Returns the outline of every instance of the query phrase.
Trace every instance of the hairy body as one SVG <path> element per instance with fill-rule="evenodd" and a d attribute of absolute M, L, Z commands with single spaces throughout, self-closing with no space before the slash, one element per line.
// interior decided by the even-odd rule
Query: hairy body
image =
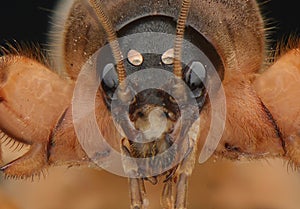
<path fill-rule="evenodd" d="M 275 63 L 259 74 L 266 60 L 264 26 L 256 1 L 193 1 L 194 6 L 190 11 L 189 25 L 196 28 L 210 42 L 220 58 L 221 62 L 216 68 L 221 71 L 222 83 L 226 98 L 226 112 L 225 129 L 214 155 L 235 160 L 243 158 L 253 159 L 264 158 L 283 158 L 297 167 L 299 159 L 298 142 L 299 137 L 300 109 L 297 104 L 299 92 L 297 87 L 300 79 L 300 69 L 298 61 L 300 56 L 298 43 L 284 55 L 277 58 Z M 105 32 L 88 1 L 72 1 L 63 25 L 63 30 L 59 31 L 59 46 L 56 50 L 59 76 L 46 65 L 39 62 L 26 55 L 15 53 L 8 53 L 0 59 L 0 128 L 2 138 L 7 138 L 29 145 L 30 149 L 26 154 L 1 168 L 5 175 L 16 178 L 26 178 L 38 175 L 50 165 L 86 165 L 95 166 L 93 160 L 105 161 L 111 150 L 105 150 L 97 156 L 88 156 L 77 138 L 74 121 L 72 97 L 78 74 L 90 56 L 106 42 Z M 182 144 L 189 151 L 187 156 L 178 166 L 168 170 L 162 197 L 162 207 L 167 208 L 185 208 L 185 196 L 187 179 L 192 173 L 196 157 L 202 149 L 210 129 L 211 115 L 211 106 L 209 101 L 203 105 L 200 114 L 201 122 L 199 135 L 193 140 L 189 141 L 187 136 Z M 153 144 L 123 143 L 122 137 L 115 126 L 109 109 L 103 98 L 104 90 L 100 88 L 95 97 L 96 108 L 94 112 L 99 129 L 110 145 L 124 155 L 130 155 L 136 158 L 153 157 L 168 149 L 174 143 L 166 140 L 166 133 L 174 131 L 171 127 L 176 127 L 176 120 L 169 124 L 159 141 Z M 139 1 L 110 1 L 104 2 L 108 16 L 117 31 L 133 17 L 146 16 L 140 8 L 149 8 L 148 14 L 176 16 L 179 8 L 168 7 L 169 4 L 180 5 L 177 1 L 153 1 L 149 2 Z M 156 185 L 157 181 L 149 178 L 130 179 L 132 208 L 146 208 L 142 183 L 147 179 Z M 135 128 L 143 130 L 150 120 L 150 114 L 143 112 L 143 118 L 146 114 L 146 122 L 140 118 L 130 121 L 135 124 Z M 213 93 L 210 98 L 214 97 L 221 105 L 220 89 L 211 82 L 209 87 Z M 167 184 L 169 179 L 177 185 L 176 201 L 172 204 L 173 198 L 171 190 Z M 131 8 L 127 14 L 112 15 L 117 11 L 121 11 L 126 6 Z M 131 172 L 136 172 L 131 164 L 123 164 Z M 168 110 L 158 110 L 174 113 L 168 106 Z M 204 149 L 214 149 L 212 146 Z M 153 147 L 159 147 L 153 151 Z"/>

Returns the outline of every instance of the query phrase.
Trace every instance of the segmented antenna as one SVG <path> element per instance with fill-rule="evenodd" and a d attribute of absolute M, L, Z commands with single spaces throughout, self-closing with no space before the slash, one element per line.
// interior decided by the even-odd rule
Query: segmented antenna
<path fill-rule="evenodd" d="M 185 31 L 185 27 L 189 11 L 191 4 L 191 0 L 183 0 L 182 2 L 181 9 L 177 24 L 176 32 L 176 36 L 174 50 L 174 73 L 178 78 L 182 78 L 182 68 L 181 64 L 182 52 L 182 47 L 184 36 Z"/>
<path fill-rule="evenodd" d="M 124 67 L 122 52 L 121 52 L 119 44 L 117 40 L 117 36 L 112 24 L 102 8 L 101 0 L 89 0 L 89 2 L 94 10 L 95 10 L 96 14 L 104 29 L 106 33 L 108 41 L 111 47 L 113 54 L 114 57 L 117 63 L 117 69 L 119 84 L 121 84 L 126 78 L 126 74 L 125 65 Z"/>

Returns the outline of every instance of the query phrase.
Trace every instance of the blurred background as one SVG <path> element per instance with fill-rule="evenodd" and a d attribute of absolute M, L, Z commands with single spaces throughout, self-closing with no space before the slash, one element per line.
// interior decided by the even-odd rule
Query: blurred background
<path fill-rule="evenodd" d="M 49 18 L 58 0 L 2 0 L 0 8 L 0 45 L 6 40 L 13 40 L 11 39 L 26 41 L 32 41 L 44 44 L 46 41 L 46 36 L 49 24 Z M 270 27 L 277 27 L 272 30 L 271 37 L 273 42 L 290 33 L 297 33 L 300 26 L 300 18 L 299 7 L 296 5 L 298 1 L 290 0 L 259 0 L 262 7 L 263 14 L 270 24 L 267 25 Z"/>
<path fill-rule="evenodd" d="M 189 193 L 189 209 L 300 209 L 300 175 L 290 170 L 279 160 L 244 162 L 233 163 L 225 160 L 213 158 L 202 166 L 198 165 L 191 179 L 191 189 Z M 64 168 L 54 168 L 49 170 L 48 177 L 34 182 L 28 181 L 0 180 L 0 209 L 112 209 L 129 208 L 129 203 L 127 185 L 127 180 L 110 174 L 89 169 L 74 168 L 70 169 Z M 58 0 L 8 0 L 1 1 L 0 12 L 0 45 L 12 40 L 39 43 L 43 46 L 47 43 L 47 33 L 51 15 Z M 300 22 L 299 7 L 296 6 L 297 1 L 291 0 L 265 0 L 261 3 L 262 12 L 268 23 L 268 27 L 272 28 L 269 35 L 272 45 L 291 34 L 299 34 Z M 159 209 L 159 196 L 161 188 L 147 185 L 151 202 L 151 208 Z"/>
<path fill-rule="evenodd" d="M 46 43 L 46 36 L 48 29 L 51 14 L 52 14 L 56 4 L 59 0 L 10 0 L 8 1 L 1 1 L 0 14 L 0 44 L 8 40 L 12 40 L 31 41 L 41 43 Z"/>

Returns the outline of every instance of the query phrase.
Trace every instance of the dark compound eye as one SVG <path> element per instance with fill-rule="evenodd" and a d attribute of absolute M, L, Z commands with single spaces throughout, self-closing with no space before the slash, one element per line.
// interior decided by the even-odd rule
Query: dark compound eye
<path fill-rule="evenodd" d="M 111 63 L 109 64 L 108 64 L 104 67 L 102 75 L 102 80 L 101 84 L 105 94 L 106 99 L 110 102 L 113 98 L 114 93 L 116 89 L 118 86 L 118 77 L 115 66 L 115 65 Z"/>
<path fill-rule="evenodd" d="M 186 84 L 187 84 L 194 95 L 195 98 L 199 98 L 199 97 L 203 96 L 205 89 L 204 83 L 206 82 L 207 77 L 207 73 L 205 67 L 202 63 L 198 61 L 194 61 L 190 66 L 188 66 L 184 73 L 184 80 Z"/>

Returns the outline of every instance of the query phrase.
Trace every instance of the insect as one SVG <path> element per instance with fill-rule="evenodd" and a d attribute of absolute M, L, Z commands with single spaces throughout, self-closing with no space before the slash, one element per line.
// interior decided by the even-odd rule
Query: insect
<path fill-rule="evenodd" d="M 1 168 L 6 176 L 16 178 L 29 178 L 40 174 L 51 165 L 92 165 L 128 177 L 131 208 L 146 208 L 148 204 L 145 191 L 144 182 L 148 181 L 153 184 L 163 181 L 161 204 L 163 208 L 187 208 L 188 179 L 199 156 L 201 161 L 205 161 L 212 154 L 235 160 L 242 158 L 255 159 L 281 157 L 297 167 L 298 161 L 299 116 L 298 99 L 299 91 L 297 87 L 299 77 L 297 45 L 277 60 L 273 65 L 265 63 L 266 53 L 264 25 L 256 1 L 134 1 L 87 1 L 79 0 L 70 2 L 70 11 L 66 17 L 64 27 L 52 51 L 57 71 L 53 72 L 48 65 L 25 54 L 8 51 L 1 59 L 0 90 L 0 126 L 2 138 L 30 145 L 29 151 L 23 156 Z M 115 149 L 119 155 L 115 155 Z"/>

